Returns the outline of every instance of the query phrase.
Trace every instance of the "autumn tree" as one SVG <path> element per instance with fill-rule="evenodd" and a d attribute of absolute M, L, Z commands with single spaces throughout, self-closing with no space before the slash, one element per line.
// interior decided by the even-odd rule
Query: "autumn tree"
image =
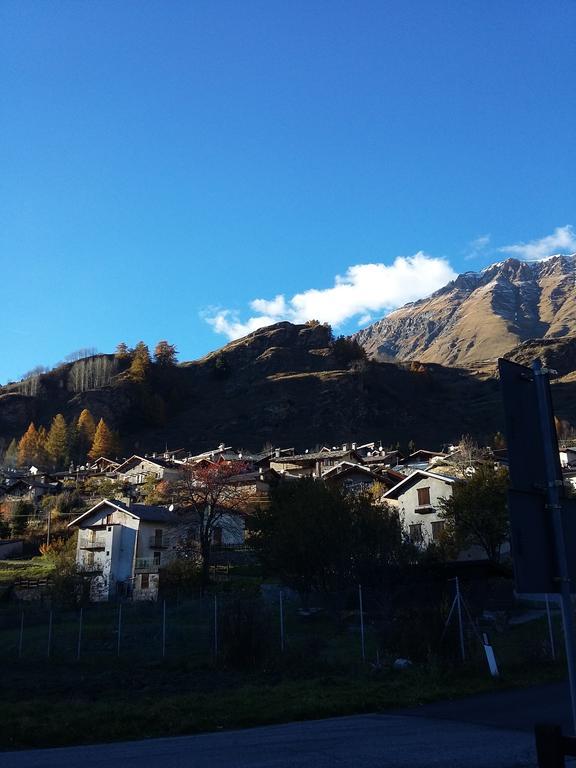
<path fill-rule="evenodd" d="M 440 516 L 445 522 L 445 535 L 459 551 L 474 545 L 478 546 L 483 550 L 490 561 L 496 563 L 500 561 L 502 546 L 509 538 L 509 519 L 507 506 L 508 474 L 505 469 L 496 469 L 489 464 L 479 466 L 469 480 L 459 480 L 454 483 L 451 497 L 438 501 L 441 509 Z"/>
<path fill-rule="evenodd" d="M 35 463 L 39 463 L 38 459 L 40 451 L 40 445 L 41 439 L 34 423 L 32 421 L 24 434 L 20 439 L 18 443 L 17 456 L 18 466 L 29 466 Z"/>
<path fill-rule="evenodd" d="M 93 442 L 88 455 L 93 461 L 101 456 L 112 456 L 116 455 L 117 449 L 117 438 L 112 429 L 111 431 L 102 417 L 97 426 Z"/>
<path fill-rule="evenodd" d="M 120 361 L 125 361 L 131 359 L 131 353 L 128 347 L 125 342 L 120 342 L 117 346 L 115 352 L 115 358 Z"/>
<path fill-rule="evenodd" d="M 177 361 L 176 357 L 177 353 L 177 349 L 174 345 L 170 345 L 165 339 L 157 343 L 154 352 L 154 359 L 157 364 L 161 366 L 171 366 L 175 365 Z"/>
<path fill-rule="evenodd" d="M 37 441 L 36 464 L 39 466 L 43 466 L 49 463 L 46 447 L 48 434 L 46 429 L 44 426 L 40 426 L 37 433 Z"/>
<path fill-rule="evenodd" d="M 75 443 L 74 447 L 77 460 L 82 462 L 87 455 L 94 441 L 96 430 L 96 423 L 89 409 L 84 408 L 81 412 L 75 426 Z"/>
<path fill-rule="evenodd" d="M 144 381 L 146 377 L 151 364 L 150 352 L 148 346 L 141 340 L 134 349 L 132 360 L 129 370 L 130 376 L 137 381 Z"/>
<path fill-rule="evenodd" d="M 66 422 L 63 415 L 59 413 L 53 419 L 46 439 L 45 448 L 49 463 L 54 467 L 63 467 L 69 459 L 69 434 Z"/>
<path fill-rule="evenodd" d="M 217 528 L 224 530 L 228 527 L 233 528 L 231 514 L 245 512 L 250 502 L 250 492 L 241 477 L 246 468 L 244 464 L 223 462 L 204 465 L 184 465 L 179 479 L 168 484 L 168 493 L 178 508 L 180 523 L 176 528 L 175 535 L 179 544 L 195 543 L 200 559 L 202 588 L 208 586 L 213 539 Z"/>

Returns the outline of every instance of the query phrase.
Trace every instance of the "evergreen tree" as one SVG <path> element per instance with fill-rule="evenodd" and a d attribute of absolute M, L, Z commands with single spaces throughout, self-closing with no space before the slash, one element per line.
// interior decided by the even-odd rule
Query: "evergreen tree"
<path fill-rule="evenodd" d="M 131 353 L 127 345 L 123 341 L 117 345 L 115 353 L 115 358 L 122 361 L 130 359 Z"/>
<path fill-rule="evenodd" d="M 141 340 L 135 347 L 129 371 L 131 377 L 139 381 L 145 380 L 147 374 L 151 364 L 150 352 L 147 345 Z"/>
<path fill-rule="evenodd" d="M 62 414 L 57 414 L 53 419 L 46 441 L 46 453 L 50 464 L 54 467 L 64 467 L 69 459 L 69 434 L 66 422 Z"/>
<path fill-rule="evenodd" d="M 116 455 L 118 439 L 114 432 L 111 431 L 102 417 L 97 426 L 93 443 L 88 455 L 93 461 L 101 456 L 110 457 Z"/>
<path fill-rule="evenodd" d="M 15 467 L 17 463 L 18 459 L 18 446 L 15 437 L 10 443 L 5 453 L 4 458 L 4 462 L 6 466 L 11 467 Z"/>
<path fill-rule="evenodd" d="M 37 462 L 39 443 L 39 435 L 34 423 L 32 421 L 27 430 L 18 442 L 17 455 L 17 461 L 19 466 L 29 466 Z"/>
<path fill-rule="evenodd" d="M 171 366 L 175 365 L 177 361 L 176 358 L 177 350 L 175 346 L 169 344 L 165 339 L 157 343 L 154 352 L 154 358 L 156 363 L 162 366 Z"/>

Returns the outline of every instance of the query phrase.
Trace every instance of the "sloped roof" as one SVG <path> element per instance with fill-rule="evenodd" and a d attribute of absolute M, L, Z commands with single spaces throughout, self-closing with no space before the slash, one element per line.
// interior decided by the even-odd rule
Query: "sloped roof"
<path fill-rule="evenodd" d="M 329 477 L 330 478 L 350 473 L 352 471 L 358 471 L 364 474 L 368 477 L 372 477 L 374 480 L 378 480 L 378 475 L 373 472 L 370 468 L 354 462 L 346 461 L 342 461 L 331 467 L 322 473 L 322 479 Z"/>
<path fill-rule="evenodd" d="M 135 455 L 133 455 L 124 461 L 124 462 L 115 468 L 117 472 L 121 473 L 129 469 L 131 465 L 136 464 L 143 461 L 151 463 L 160 467 L 176 469 L 177 468 L 172 461 L 166 460 L 161 458 L 157 458 Z"/>
<path fill-rule="evenodd" d="M 70 522 L 67 527 L 72 527 L 90 516 L 102 506 L 106 505 L 111 506 L 118 510 L 126 513 L 134 518 L 149 522 L 161 522 L 168 523 L 177 521 L 177 515 L 172 511 L 165 507 L 157 505 L 133 504 L 129 506 L 123 502 L 112 499 L 103 499 L 91 508 L 77 518 Z"/>
<path fill-rule="evenodd" d="M 385 493 L 382 498 L 389 498 L 396 499 L 413 485 L 421 479 L 427 477 L 443 481 L 450 485 L 452 485 L 458 478 L 424 470 L 416 470 L 403 480 L 402 480 Z"/>

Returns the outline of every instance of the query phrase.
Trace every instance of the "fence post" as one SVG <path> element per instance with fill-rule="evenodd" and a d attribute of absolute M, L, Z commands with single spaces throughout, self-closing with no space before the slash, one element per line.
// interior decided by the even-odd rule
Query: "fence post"
<path fill-rule="evenodd" d="M 121 642 L 122 619 L 122 603 L 119 603 L 118 620 L 118 626 L 117 649 L 117 656 L 120 656 Z"/>
<path fill-rule="evenodd" d="M 79 624 L 77 644 L 77 660 L 80 660 L 81 654 L 82 633 L 83 627 L 83 607 L 80 607 L 79 620 Z"/>
<path fill-rule="evenodd" d="M 166 642 L 166 602 L 164 598 L 163 603 L 163 614 L 162 637 L 162 657 L 165 658 Z"/>
<path fill-rule="evenodd" d="M 464 639 L 463 622 L 461 600 L 459 580 L 458 576 L 455 577 L 456 591 L 457 609 L 458 613 L 459 631 L 459 635 L 461 654 L 463 663 L 466 659 L 465 644 Z"/>
<path fill-rule="evenodd" d="M 214 595 L 214 654 L 216 660 L 218 656 L 218 606 L 217 595 Z"/>
<path fill-rule="evenodd" d="M 556 661 L 556 657 L 555 644 L 551 614 L 549 599 L 548 593 L 545 597 L 547 616 L 549 635 L 551 656 L 553 661 Z"/>
<path fill-rule="evenodd" d="M 52 608 L 49 613 L 48 635 L 47 642 L 47 658 L 50 658 L 51 652 L 52 633 L 53 615 Z"/>
<path fill-rule="evenodd" d="M 282 653 L 285 649 L 284 622 L 284 614 L 283 597 L 283 593 L 280 589 L 279 596 L 279 603 L 280 625 L 280 647 Z"/>
<path fill-rule="evenodd" d="M 364 624 L 363 605 L 362 588 L 359 584 L 359 602 L 360 618 L 361 640 L 362 660 L 365 661 L 365 637 Z"/>
<path fill-rule="evenodd" d="M 20 658 L 22 657 L 23 645 L 24 621 L 24 612 L 22 608 L 20 627 L 19 642 L 18 657 Z"/>

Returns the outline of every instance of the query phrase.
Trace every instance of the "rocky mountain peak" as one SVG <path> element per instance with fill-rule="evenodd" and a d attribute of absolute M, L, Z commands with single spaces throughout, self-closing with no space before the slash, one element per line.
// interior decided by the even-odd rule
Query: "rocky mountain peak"
<path fill-rule="evenodd" d="M 371 357 L 379 359 L 414 360 L 459 366 L 498 357 L 528 339 L 557 338 L 576 333 L 576 254 L 564 255 L 559 254 L 538 262 L 526 262 L 513 257 L 492 265 L 479 272 L 465 272 L 430 296 L 399 309 L 355 335 Z"/>

